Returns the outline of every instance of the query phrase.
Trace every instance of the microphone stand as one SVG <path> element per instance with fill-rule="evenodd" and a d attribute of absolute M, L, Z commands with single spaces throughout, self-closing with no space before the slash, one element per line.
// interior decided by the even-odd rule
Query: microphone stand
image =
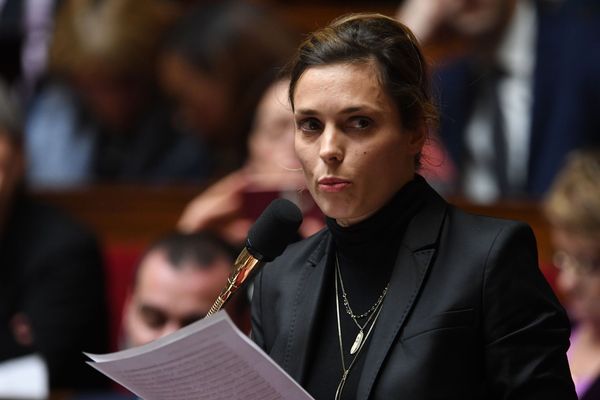
<path fill-rule="evenodd" d="M 228 279 L 227 283 L 216 300 L 211 307 L 205 317 L 208 317 L 220 311 L 221 309 L 229 299 L 232 294 L 238 289 L 261 262 L 250 253 L 246 247 L 245 247 L 239 255 L 234 263 L 233 270 Z"/>

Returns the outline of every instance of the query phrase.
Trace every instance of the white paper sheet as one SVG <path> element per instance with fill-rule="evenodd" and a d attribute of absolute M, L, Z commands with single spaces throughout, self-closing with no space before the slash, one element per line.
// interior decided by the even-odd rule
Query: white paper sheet
<path fill-rule="evenodd" d="M 143 346 L 115 353 L 101 355 L 85 354 L 94 361 L 88 363 L 92 366 L 145 400 L 196 400 L 200 399 L 213 400 L 221 399 L 236 400 L 309 400 L 313 398 L 290 377 L 247 337 L 236 328 L 225 312 L 222 311 L 213 316 L 194 323 L 174 333 Z"/>
<path fill-rule="evenodd" d="M 33 354 L 33 355 L 26 356 L 5 361 L 0 364 L 0 399 L 26 399 L 30 400 L 37 399 L 46 399 L 49 393 L 48 376 L 47 368 L 41 356 Z"/>

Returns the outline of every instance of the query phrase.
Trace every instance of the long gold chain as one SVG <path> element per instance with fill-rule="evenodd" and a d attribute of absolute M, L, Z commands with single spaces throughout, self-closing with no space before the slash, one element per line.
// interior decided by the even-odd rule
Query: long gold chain
<path fill-rule="evenodd" d="M 350 355 L 355 354 L 358 350 L 362 343 L 366 339 L 364 331 L 374 316 L 376 311 L 380 306 L 387 292 L 389 286 L 389 282 L 386 286 L 376 302 L 368 311 L 360 316 L 356 316 L 352 311 L 349 304 L 347 295 L 346 294 L 338 258 L 337 251 L 335 257 L 335 264 L 337 277 L 339 278 L 339 283 L 347 314 L 349 315 L 359 330 L 357 335 L 350 349 Z M 368 317 L 366 321 L 362 324 L 358 322 L 358 318 Z"/>
<path fill-rule="evenodd" d="M 335 400 L 340 400 L 347 378 L 359 355 L 374 327 L 381 311 L 383 301 L 378 301 L 378 305 L 373 314 L 374 318 L 372 323 L 363 340 L 362 336 L 355 351 L 350 353 L 355 355 L 347 368 L 346 367 L 343 346 L 342 334 L 341 330 L 340 311 L 338 281 L 342 284 L 340 272 L 336 254 L 335 284 L 336 310 L 338 334 L 342 368 L 342 377 L 336 389 Z M 366 325 L 362 329 L 359 324 L 360 331 L 359 334 L 360 337 Z M 357 341 L 356 339 L 352 348 L 355 348 Z M 384 296 L 387 291 L 386 289 Z"/>

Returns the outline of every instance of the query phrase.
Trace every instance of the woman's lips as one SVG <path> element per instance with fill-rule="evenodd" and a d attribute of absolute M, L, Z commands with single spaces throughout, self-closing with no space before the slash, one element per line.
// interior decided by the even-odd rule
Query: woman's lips
<path fill-rule="evenodd" d="M 351 183 L 350 181 L 340 178 L 323 178 L 318 181 L 318 188 L 322 191 L 327 192 L 331 192 L 333 193 L 342 191 L 348 187 Z"/>

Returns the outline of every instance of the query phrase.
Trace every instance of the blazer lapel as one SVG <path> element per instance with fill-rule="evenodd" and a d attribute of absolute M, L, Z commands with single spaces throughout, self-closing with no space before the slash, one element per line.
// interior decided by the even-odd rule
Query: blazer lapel
<path fill-rule="evenodd" d="M 428 192 L 424 193 L 427 201 L 410 223 L 404 235 L 403 244 L 399 250 L 389 289 L 371 339 L 357 392 L 357 399 L 369 399 L 375 381 L 389 351 L 412 309 L 425 279 L 429 266 L 435 255 L 436 245 L 446 212 L 447 205 L 431 188 L 427 187 Z"/>
<path fill-rule="evenodd" d="M 301 276 L 294 295 L 294 304 L 291 311 L 288 340 L 282 367 L 298 382 L 302 383 L 305 375 L 308 351 L 311 343 L 318 305 L 321 301 L 325 278 L 325 273 L 331 247 L 331 236 L 328 232 L 322 242 L 309 257 L 302 268 Z"/>

